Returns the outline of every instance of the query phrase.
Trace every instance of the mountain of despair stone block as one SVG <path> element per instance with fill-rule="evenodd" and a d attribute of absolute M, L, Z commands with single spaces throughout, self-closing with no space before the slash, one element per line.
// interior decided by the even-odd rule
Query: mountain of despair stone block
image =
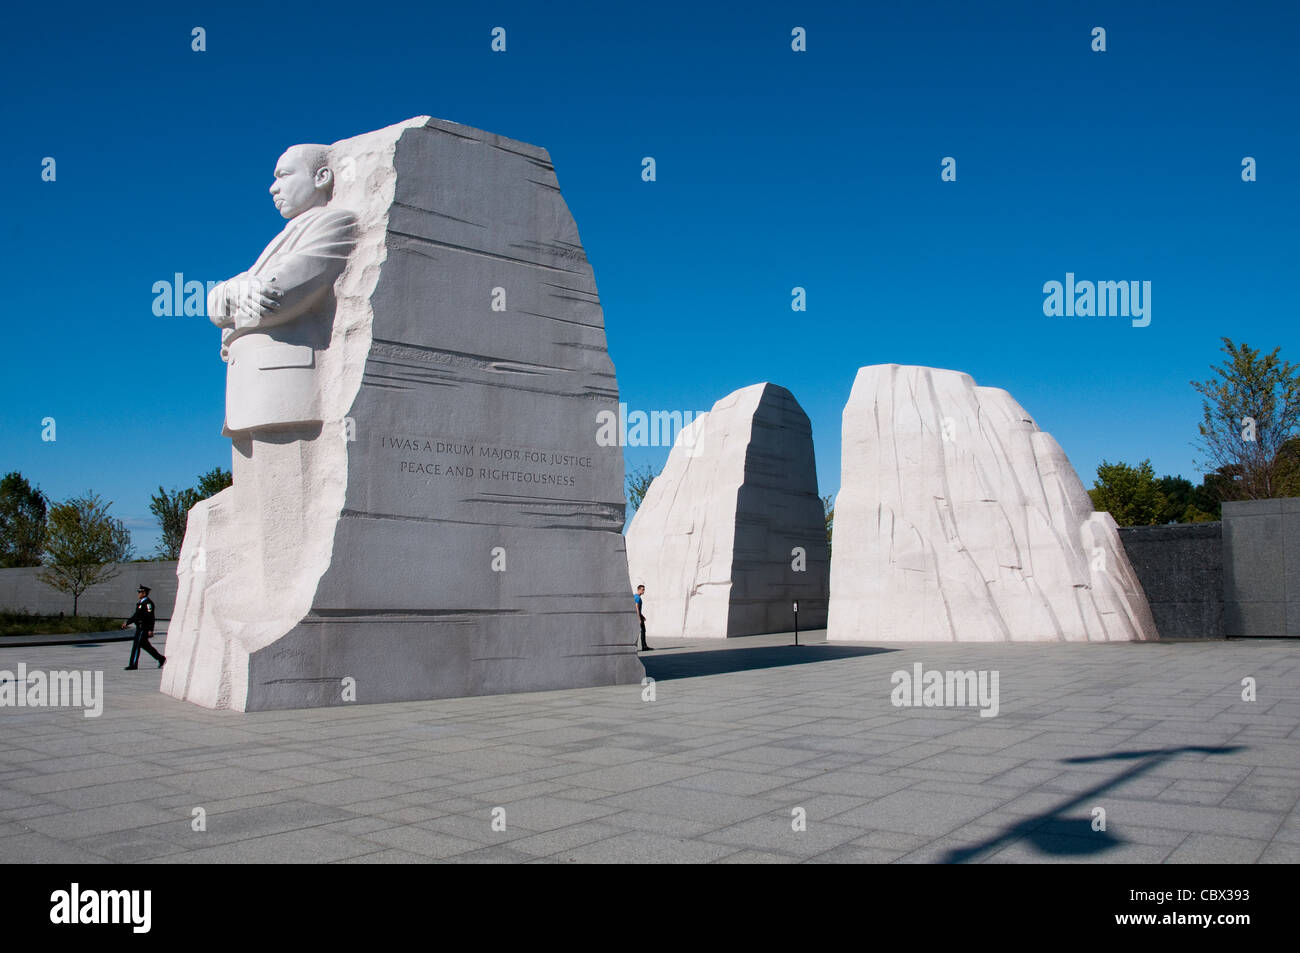
<path fill-rule="evenodd" d="M 626 578 L 622 449 L 597 444 L 597 414 L 617 409 L 618 391 L 594 277 L 546 150 L 453 123 L 423 117 L 327 146 L 295 146 L 280 158 L 272 194 L 288 224 L 248 271 L 214 288 L 208 303 L 229 366 L 225 432 L 233 439 L 233 486 L 192 509 L 178 570 L 178 600 L 168 637 L 162 691 L 207 707 L 253 710 L 397 701 L 637 682 L 636 623 Z"/>
<path fill-rule="evenodd" d="M 843 415 L 842 478 L 835 510 L 828 639 L 855 641 L 1118 641 L 1158 638 L 1144 592 L 1128 561 L 1112 516 L 1097 512 L 1060 446 L 1005 390 L 976 386 L 971 376 L 956 371 L 890 364 L 860 368 Z"/>

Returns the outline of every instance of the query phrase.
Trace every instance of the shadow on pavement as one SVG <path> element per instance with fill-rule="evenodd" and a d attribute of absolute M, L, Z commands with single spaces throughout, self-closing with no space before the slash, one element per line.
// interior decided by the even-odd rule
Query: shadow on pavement
<path fill-rule="evenodd" d="M 1179 754 L 1196 753 L 1210 755 L 1235 753 L 1246 749 L 1244 745 L 1214 747 L 1190 746 L 1122 752 L 1063 759 L 1064 764 L 1088 764 L 1114 760 L 1138 762 L 1119 774 L 1044 813 L 1023 820 L 1005 829 L 1001 834 L 969 847 L 951 850 L 940 859 L 945 863 L 962 863 L 1017 840 L 1025 839 L 1040 851 L 1048 855 L 1085 857 L 1102 853 L 1127 843 L 1108 831 L 1093 831 L 1091 815 L 1081 818 L 1065 817 L 1066 812 L 1085 804 L 1103 793 L 1143 774 Z"/>
<path fill-rule="evenodd" d="M 0 648 L 23 648 L 49 646 L 67 646 L 92 647 L 112 642 L 131 641 L 134 637 L 133 632 L 116 631 L 92 633 L 74 633 L 59 635 L 10 636 L 0 638 Z"/>
<path fill-rule="evenodd" d="M 716 649 L 682 652 L 670 650 L 640 654 L 647 675 L 657 681 L 678 678 L 686 678 L 845 659 L 896 651 L 888 648 L 815 644 L 798 646 L 790 645 Z"/>

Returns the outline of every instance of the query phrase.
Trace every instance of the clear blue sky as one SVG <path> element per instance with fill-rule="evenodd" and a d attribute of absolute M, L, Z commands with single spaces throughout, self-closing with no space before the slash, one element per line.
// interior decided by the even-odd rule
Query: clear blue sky
<path fill-rule="evenodd" d="M 154 317 L 152 284 L 179 272 L 202 281 L 241 272 L 283 224 L 266 194 L 275 158 L 289 143 L 333 141 L 427 113 L 547 147 L 595 272 L 622 395 L 632 409 L 703 410 L 728 391 L 766 379 L 791 388 L 813 421 L 822 493 L 839 489 L 840 415 L 858 366 L 892 361 L 964 369 L 980 383 L 1007 388 L 1062 445 L 1088 486 L 1101 459 L 1152 460 L 1157 471 L 1192 475 L 1199 399 L 1187 382 L 1207 377 L 1223 334 L 1300 360 L 1296 313 L 1300 4 L 1274 3 L 653 3 L 312 4 L 19 5 L 7 10 L 1 61 L 5 147 L 0 153 L 5 328 L 0 470 L 18 469 L 56 499 L 91 488 L 111 500 L 145 554 L 157 540 L 147 501 L 158 485 L 183 486 L 231 457 L 220 430 L 225 372 L 206 318 Z M 1042 285 L 1070 271 L 1084 279 L 1152 281 L 1152 325 L 1134 329 L 1124 318 L 1044 317 Z M 667 449 L 629 450 L 628 465 L 662 465 Z M 792 286 L 808 289 L 808 313 L 790 311 Z M 940 182 L 941 157 L 957 158 L 957 183 Z M 507 28 L 507 53 L 490 52 L 492 27 Z M 1258 182 L 1241 182 L 1241 158 L 1258 159 Z M 792 27 L 807 28 L 808 52 L 790 51 Z M 191 52 L 191 27 L 207 29 L 207 52 Z M 658 160 L 658 182 L 640 180 L 645 155 Z M 42 157 L 57 159 L 57 182 L 41 182 Z M 1107 29 L 1107 52 L 1090 50 L 1092 27 Z M 41 418 L 56 418 L 57 441 L 41 442 Z"/>

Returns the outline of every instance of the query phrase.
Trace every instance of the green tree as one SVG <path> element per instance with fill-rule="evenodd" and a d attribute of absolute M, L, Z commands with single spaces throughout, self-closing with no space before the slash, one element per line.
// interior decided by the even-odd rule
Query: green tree
<path fill-rule="evenodd" d="M 1211 369 L 1216 376 L 1204 382 L 1190 382 L 1203 397 L 1199 449 L 1204 458 L 1197 462 L 1204 471 L 1221 474 L 1220 489 L 1224 500 L 1275 498 L 1300 489 L 1293 440 L 1300 425 L 1300 367 L 1279 358 L 1280 347 L 1265 355 L 1243 343 L 1239 346 L 1225 336 L 1222 350 L 1229 358 Z"/>
<path fill-rule="evenodd" d="M 656 475 L 652 467 L 648 465 L 633 470 L 626 475 L 625 482 L 628 504 L 633 512 L 639 508 L 650 486 Z"/>
<path fill-rule="evenodd" d="M 829 557 L 832 542 L 832 536 L 834 516 L 834 505 L 835 501 L 833 495 L 827 495 L 821 497 L 824 514 L 828 552 Z"/>
<path fill-rule="evenodd" d="M 232 471 L 217 467 L 199 477 L 196 489 L 199 495 L 199 499 L 206 499 L 231 486 L 233 482 Z"/>
<path fill-rule="evenodd" d="M 1275 476 L 1277 483 L 1278 496 L 1287 497 L 1300 496 L 1300 437 L 1292 437 L 1281 446 L 1275 459 Z"/>
<path fill-rule="evenodd" d="M 151 496 L 150 511 L 159 522 L 161 537 L 156 549 L 159 558 L 173 560 L 178 559 L 187 524 L 188 511 L 198 502 L 210 497 L 233 484 L 231 471 L 218 467 L 198 477 L 198 487 L 168 491 L 160 486 L 158 493 Z"/>
<path fill-rule="evenodd" d="M 173 560 L 178 559 L 186 528 L 189 509 L 201 499 L 196 489 L 174 490 L 170 492 L 160 486 L 158 492 L 151 497 L 150 510 L 159 523 L 161 536 L 156 548 L 158 556 L 163 559 Z"/>
<path fill-rule="evenodd" d="M 59 591 L 72 594 L 74 600 L 73 615 L 77 615 L 79 598 L 89 587 L 115 578 L 121 571 L 117 564 L 129 559 L 131 554 L 130 534 L 123 522 L 108 515 L 111 504 L 88 492 L 85 496 L 73 498 L 51 507 L 48 514 L 45 541 L 45 568 L 37 575 L 41 581 Z"/>
<path fill-rule="evenodd" d="M 1202 492 L 1208 504 L 1201 507 L 1214 513 L 1217 520 L 1221 513 L 1221 505 L 1224 500 L 1231 500 L 1234 486 L 1239 477 L 1239 468 L 1231 466 L 1226 466 L 1216 471 L 1204 474 Z"/>
<path fill-rule="evenodd" d="M 48 501 L 39 489 L 34 489 L 19 472 L 11 472 L 0 479 L 0 566 L 5 568 L 40 565 L 47 518 Z"/>
<path fill-rule="evenodd" d="M 1199 487 L 1183 477 L 1166 475 L 1157 480 L 1158 487 L 1165 500 L 1159 522 L 1163 524 L 1172 523 L 1187 523 L 1220 520 L 1220 502 L 1208 475 Z"/>
<path fill-rule="evenodd" d="M 1154 525 L 1160 523 L 1166 507 L 1166 500 L 1155 477 L 1149 460 L 1144 460 L 1136 467 L 1120 462 L 1112 464 L 1103 460 L 1098 469 L 1094 488 L 1088 491 L 1096 510 L 1110 512 L 1119 526 Z"/>

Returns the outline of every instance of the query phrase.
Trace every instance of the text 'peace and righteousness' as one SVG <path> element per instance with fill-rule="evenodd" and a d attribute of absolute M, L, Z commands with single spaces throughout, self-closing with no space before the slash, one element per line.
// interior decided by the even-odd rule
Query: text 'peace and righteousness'
<path fill-rule="evenodd" d="M 592 468 L 592 456 L 526 447 L 505 447 L 464 442 L 382 436 L 379 441 L 382 449 L 401 451 L 398 467 L 400 473 L 428 478 L 477 479 L 514 483 L 571 487 L 577 484 L 576 471 Z M 556 468 L 567 472 L 554 472 Z"/>

